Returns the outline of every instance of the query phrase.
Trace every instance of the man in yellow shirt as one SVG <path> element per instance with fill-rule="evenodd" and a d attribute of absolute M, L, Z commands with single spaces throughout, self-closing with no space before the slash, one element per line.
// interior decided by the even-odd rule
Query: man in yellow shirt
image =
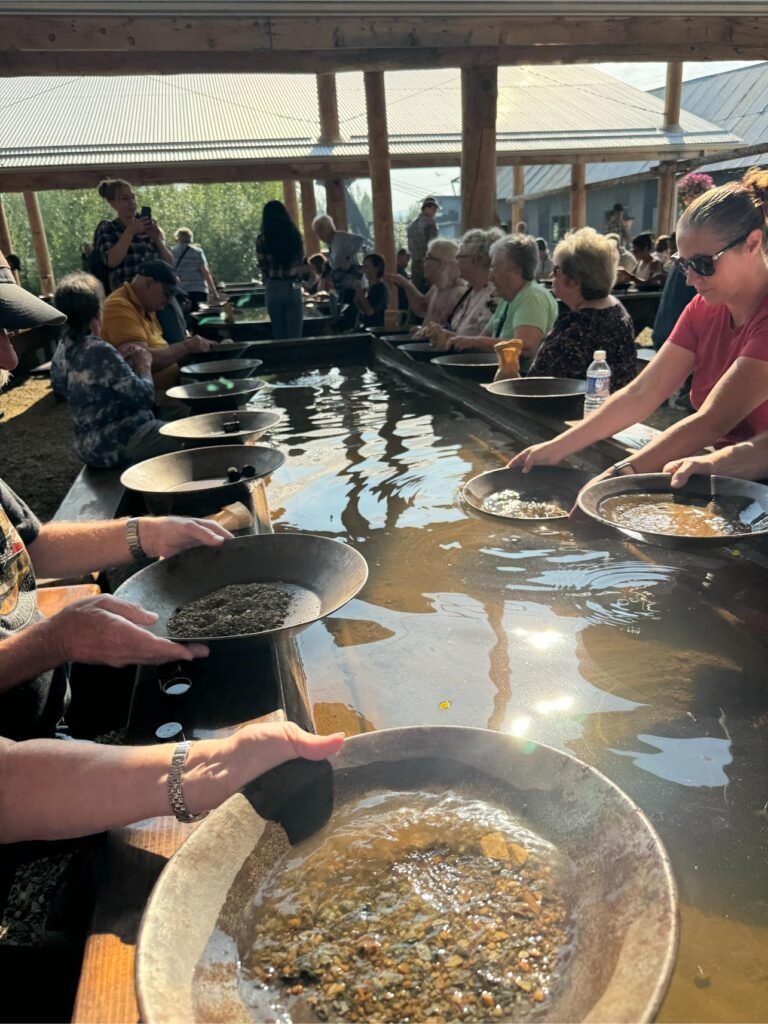
<path fill-rule="evenodd" d="M 177 363 L 188 355 L 209 351 L 212 342 L 197 336 L 191 336 L 180 342 L 168 344 L 163 337 L 156 312 L 164 308 L 172 295 L 179 294 L 178 279 L 172 267 L 160 260 L 151 260 L 142 264 L 137 275 L 110 294 L 104 304 L 102 335 L 104 339 L 119 348 L 129 344 L 145 344 L 151 351 L 153 376 L 157 390 L 164 390 L 178 383 Z"/>

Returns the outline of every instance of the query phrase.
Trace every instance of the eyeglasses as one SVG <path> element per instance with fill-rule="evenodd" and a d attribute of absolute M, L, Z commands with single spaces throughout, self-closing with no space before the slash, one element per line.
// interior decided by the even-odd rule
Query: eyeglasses
<path fill-rule="evenodd" d="M 711 255 L 695 255 L 688 259 L 683 258 L 676 254 L 671 257 L 671 261 L 685 274 L 691 269 L 698 275 L 704 277 L 709 277 L 714 275 L 716 271 L 716 262 L 727 251 L 743 243 L 748 236 L 749 232 L 734 240 L 722 249 Z"/>

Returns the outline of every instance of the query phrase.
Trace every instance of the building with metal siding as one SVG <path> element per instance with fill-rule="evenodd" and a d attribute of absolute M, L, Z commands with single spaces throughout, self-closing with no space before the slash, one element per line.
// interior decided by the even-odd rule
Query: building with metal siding
<path fill-rule="evenodd" d="M 751 66 L 685 81 L 682 87 L 682 105 L 684 110 L 737 135 L 748 145 L 768 144 L 768 61 Z M 593 164 L 587 165 L 587 222 L 598 228 L 602 227 L 606 213 L 616 203 L 622 203 L 634 217 L 636 231 L 654 229 L 656 212 L 656 178 L 651 172 L 657 161 Z M 531 231 L 553 241 L 553 229 L 569 211 L 570 174 L 568 169 L 554 164 L 525 168 L 525 219 Z M 696 169 L 710 174 L 719 183 L 740 176 L 749 166 L 768 166 L 768 152 L 722 162 L 716 161 Z M 499 171 L 499 194 L 512 194 L 512 169 L 505 168 Z M 649 94 L 663 102 L 665 88 L 649 90 Z M 616 180 L 646 174 L 646 180 L 620 183 Z"/>

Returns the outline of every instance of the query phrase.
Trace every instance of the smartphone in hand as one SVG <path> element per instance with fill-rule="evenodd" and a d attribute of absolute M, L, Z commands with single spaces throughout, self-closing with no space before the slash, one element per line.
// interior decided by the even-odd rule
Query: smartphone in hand
<path fill-rule="evenodd" d="M 142 219 L 151 219 L 152 212 L 151 207 L 147 206 L 143 206 L 140 211 L 139 216 Z"/>

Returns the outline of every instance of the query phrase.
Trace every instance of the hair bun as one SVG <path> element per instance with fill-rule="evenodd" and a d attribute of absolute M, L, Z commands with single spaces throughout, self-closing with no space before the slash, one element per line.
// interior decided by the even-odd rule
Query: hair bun
<path fill-rule="evenodd" d="M 753 167 L 747 171 L 742 180 L 744 187 L 748 189 L 759 203 L 762 204 L 768 216 L 768 170 L 762 169 L 758 167 Z"/>

